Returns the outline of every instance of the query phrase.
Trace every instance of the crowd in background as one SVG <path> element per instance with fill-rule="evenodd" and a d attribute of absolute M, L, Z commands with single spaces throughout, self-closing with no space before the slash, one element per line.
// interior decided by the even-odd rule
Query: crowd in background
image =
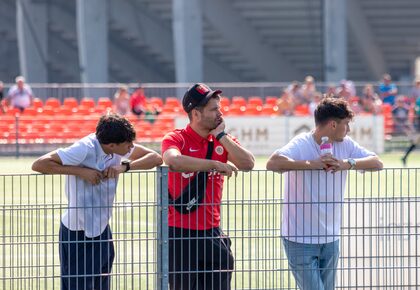
<path fill-rule="evenodd" d="M 333 84 L 329 84 L 323 93 L 317 89 L 315 81 L 312 76 L 307 76 L 302 84 L 295 80 L 283 90 L 277 102 L 279 113 L 283 115 L 293 115 L 302 107 L 307 107 L 311 114 L 324 96 L 333 96 L 345 99 L 350 105 L 353 111 L 357 114 L 365 113 L 370 114 L 378 114 L 382 113 L 384 109 L 392 111 L 394 125 L 394 134 L 407 134 L 414 129 L 420 130 L 420 76 L 413 81 L 413 85 L 408 95 L 402 95 L 398 93 L 398 88 L 389 74 L 384 74 L 376 92 L 374 85 L 369 83 L 364 86 L 360 94 L 357 93 L 353 80 L 343 80 L 337 85 Z M 410 121 L 410 110 L 414 110 L 414 118 Z"/>
<path fill-rule="evenodd" d="M 314 77 L 308 75 L 302 83 L 295 81 L 291 82 L 287 87 L 283 89 L 277 102 L 278 112 L 281 115 L 292 116 L 302 111 L 312 113 L 318 104 L 325 95 L 332 95 L 347 100 L 355 114 L 381 114 L 384 110 L 391 111 L 394 123 L 394 135 L 407 134 L 414 129 L 420 130 L 420 77 L 415 78 L 410 92 L 404 95 L 400 94 L 396 85 L 389 74 L 384 74 L 376 90 L 374 84 L 366 83 L 361 91 L 357 92 L 354 82 L 350 80 L 343 80 L 338 84 L 329 83 L 323 91 L 317 89 Z M 139 117 L 151 119 L 160 113 L 160 108 L 148 103 L 143 87 L 138 87 L 132 93 L 126 85 L 121 85 L 114 94 L 113 102 L 114 106 L 113 111 L 122 115 L 133 114 Z M 16 108 L 22 112 L 27 108 L 31 106 L 34 96 L 30 86 L 26 84 L 24 77 L 18 76 L 15 80 L 15 85 L 11 86 L 8 92 L 4 92 L 4 84 L 0 80 L 0 112 L 4 113 L 9 108 Z M 414 112 L 414 118 L 410 118 L 410 112 Z"/>

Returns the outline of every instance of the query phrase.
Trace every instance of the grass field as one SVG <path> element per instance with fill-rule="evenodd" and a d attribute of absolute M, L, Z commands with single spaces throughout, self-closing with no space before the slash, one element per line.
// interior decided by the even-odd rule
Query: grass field
<path fill-rule="evenodd" d="M 0 221 L 0 289 L 51 289 L 58 288 L 59 267 L 57 239 L 60 217 L 66 206 L 66 200 L 64 194 L 64 180 L 61 176 L 33 175 L 30 168 L 34 158 L 0 158 L 0 208 L 2 212 Z M 280 232 L 281 210 L 281 190 L 284 180 L 280 174 L 264 171 L 266 158 L 257 158 L 256 171 L 246 173 L 242 172 L 235 178 L 226 181 L 222 211 L 222 226 L 232 239 L 236 264 L 233 282 L 235 289 L 275 289 L 293 287 L 294 283 L 287 269 L 287 263 L 281 248 Z M 113 289 L 154 289 L 154 276 L 157 270 L 156 249 L 157 234 L 156 219 L 157 205 L 155 187 L 156 175 L 155 171 L 124 174 L 120 180 L 111 223 L 115 245 L 117 250 L 113 273 Z M 411 154 L 408 164 L 409 170 L 401 169 L 401 153 L 381 155 L 387 170 L 362 174 L 353 171 L 349 176 L 346 196 L 359 198 L 416 196 L 420 194 L 417 184 L 420 172 L 414 168 L 420 164 L 420 153 Z M 18 177 L 10 173 L 23 174 Z"/>
<path fill-rule="evenodd" d="M 11 157 L 0 157 L 0 174 L 21 173 L 27 174 L 28 173 L 34 173 L 31 169 L 31 163 L 37 158 L 33 157 L 23 157 L 19 158 Z M 383 161 L 386 168 L 398 168 L 402 166 L 401 160 L 402 154 L 401 152 L 399 153 L 389 153 L 381 155 Z M 415 152 L 410 155 L 407 165 L 409 167 L 420 167 L 420 152 Z M 269 157 L 257 157 L 256 167 L 254 168 L 258 170 L 265 169 L 265 164 L 268 158 Z"/>

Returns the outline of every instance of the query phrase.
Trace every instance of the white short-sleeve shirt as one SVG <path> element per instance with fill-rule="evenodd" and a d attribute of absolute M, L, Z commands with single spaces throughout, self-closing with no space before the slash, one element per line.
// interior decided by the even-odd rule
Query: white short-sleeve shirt
<path fill-rule="evenodd" d="M 284 177 L 284 198 L 282 232 L 282 236 L 287 239 L 294 242 L 313 244 L 320 244 L 332 242 L 338 239 L 340 235 L 340 231 L 343 197 L 346 183 L 347 171 L 339 171 L 335 173 L 327 172 L 323 170 L 300 170 L 287 172 Z M 313 138 L 312 132 L 300 134 L 292 139 L 287 145 L 275 151 L 275 154 L 285 156 L 295 160 L 314 160 L 320 157 L 320 151 L 319 146 Z M 362 147 L 347 135 L 342 142 L 333 142 L 333 156 L 339 159 L 356 158 L 361 158 L 369 156 L 375 156 L 376 154 Z"/>
<path fill-rule="evenodd" d="M 66 177 L 65 192 L 68 199 L 68 207 L 62 216 L 61 220 L 64 225 L 71 230 L 84 230 L 87 237 L 95 237 L 100 235 L 107 225 L 112 214 L 112 208 L 114 200 L 118 178 L 108 178 L 101 181 L 99 185 L 94 185 L 76 176 L 70 175 Z M 102 171 L 111 166 L 119 165 L 122 158 L 129 156 L 131 152 L 125 156 L 121 156 L 116 154 L 107 154 L 103 151 L 95 134 L 90 134 L 69 147 L 57 151 L 63 165 L 81 166 Z"/>
<path fill-rule="evenodd" d="M 26 108 L 30 106 L 31 100 L 32 92 L 31 88 L 27 85 L 23 86 L 22 90 L 17 87 L 17 85 L 13 85 L 9 90 L 8 95 L 11 99 L 11 104 L 13 107 L 17 107 Z"/>

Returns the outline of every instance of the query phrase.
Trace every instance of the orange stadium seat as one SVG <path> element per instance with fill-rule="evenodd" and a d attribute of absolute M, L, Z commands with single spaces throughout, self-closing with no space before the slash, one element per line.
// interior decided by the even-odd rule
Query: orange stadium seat
<path fill-rule="evenodd" d="M 246 110 L 246 107 L 243 105 L 239 105 L 232 103 L 230 107 L 229 108 L 229 115 L 244 115 Z"/>
<path fill-rule="evenodd" d="M 294 110 L 294 114 L 298 116 L 303 116 L 308 115 L 310 114 L 309 107 L 308 105 L 304 104 L 300 105 L 297 105 Z"/>
<path fill-rule="evenodd" d="M 71 107 L 63 106 L 61 107 L 56 111 L 58 115 L 65 116 L 70 116 L 74 113 L 73 112 Z"/>
<path fill-rule="evenodd" d="M 9 107 L 6 112 L 7 115 L 9 116 L 13 116 L 13 117 L 17 115 L 20 115 L 20 110 L 16 108 L 11 108 Z"/>
<path fill-rule="evenodd" d="M 262 108 L 261 115 L 269 115 L 267 116 L 274 115 L 278 115 L 278 106 L 269 104 L 265 104 Z"/>
<path fill-rule="evenodd" d="M 262 107 L 263 105 L 263 100 L 258 96 L 253 96 L 248 99 L 248 107 L 249 109 L 250 105 L 254 106 L 258 106 Z"/>
<path fill-rule="evenodd" d="M 167 97 L 165 101 L 165 106 L 177 107 L 181 106 L 181 104 L 178 98 L 174 97 Z"/>
<path fill-rule="evenodd" d="M 161 98 L 157 97 L 151 97 L 148 101 L 148 103 L 152 105 L 152 106 L 156 106 L 160 108 L 164 107 L 163 106 L 163 100 Z"/>
<path fill-rule="evenodd" d="M 247 105 L 249 106 L 246 108 L 246 112 L 244 112 L 248 115 L 252 115 L 255 116 L 257 115 L 261 115 L 262 111 L 262 106 Z"/>
<path fill-rule="evenodd" d="M 245 98 L 244 98 L 240 96 L 233 96 L 232 98 L 231 105 L 244 106 L 246 106 L 247 102 L 246 102 Z"/>
<path fill-rule="evenodd" d="M 60 101 L 56 98 L 48 98 L 45 102 L 44 106 L 49 106 L 53 108 L 57 108 L 61 106 Z"/>
<path fill-rule="evenodd" d="M 82 105 L 80 105 L 76 108 L 75 108 L 72 110 L 74 114 L 79 115 L 87 116 L 90 115 L 90 114 L 93 109 L 93 107 L 89 107 Z"/>
<path fill-rule="evenodd" d="M 265 104 L 274 106 L 278 104 L 277 103 L 278 98 L 274 96 L 267 96 L 265 99 Z"/>
<path fill-rule="evenodd" d="M 101 97 L 98 99 L 97 106 L 108 108 L 112 108 L 113 107 L 113 103 L 110 98 L 106 97 Z"/>
<path fill-rule="evenodd" d="M 54 116 L 56 112 L 55 108 L 50 106 L 44 106 L 42 109 L 41 115 L 42 114 L 44 116 Z"/>
<path fill-rule="evenodd" d="M 68 97 L 63 100 L 63 107 L 66 107 L 72 109 L 77 107 L 78 106 L 78 102 L 76 98 L 72 97 Z"/>
<path fill-rule="evenodd" d="M 387 113 L 391 113 L 392 111 L 392 105 L 388 103 L 384 103 L 383 105 L 382 103 L 382 111 L 384 114 Z"/>
<path fill-rule="evenodd" d="M 93 113 L 97 113 L 95 114 L 103 115 L 107 113 L 109 111 L 113 112 L 111 107 L 100 106 L 96 106 L 93 110 L 92 114 Z"/>
<path fill-rule="evenodd" d="M 23 115 L 26 116 L 36 116 L 37 114 L 37 109 L 33 107 L 28 107 L 30 108 L 26 108 L 23 112 Z"/>
<path fill-rule="evenodd" d="M 44 107 L 43 106 L 43 103 L 41 99 L 37 98 L 34 98 L 32 104 L 33 107 L 37 109 L 40 108 Z"/>
<path fill-rule="evenodd" d="M 95 101 L 93 99 L 89 98 L 83 98 L 80 102 L 79 107 L 81 107 L 94 108 L 95 106 Z"/>

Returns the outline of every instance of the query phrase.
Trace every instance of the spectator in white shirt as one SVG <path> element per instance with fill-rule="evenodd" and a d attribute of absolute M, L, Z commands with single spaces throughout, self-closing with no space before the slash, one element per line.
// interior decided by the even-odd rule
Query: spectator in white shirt
<path fill-rule="evenodd" d="M 29 85 L 25 84 L 25 78 L 22 76 L 18 76 L 15 80 L 16 84 L 12 86 L 9 90 L 7 95 L 6 100 L 13 108 L 17 108 L 18 109 L 22 112 L 27 108 L 31 106 L 34 97 L 31 89 Z"/>
<path fill-rule="evenodd" d="M 334 289 L 336 272 L 339 255 L 339 242 L 341 219 L 341 210 L 347 174 L 348 169 L 381 169 L 383 165 L 379 158 L 373 153 L 362 147 L 347 135 L 350 131 L 349 124 L 354 115 L 345 99 L 333 97 L 324 97 L 314 112 L 315 124 L 315 129 L 308 133 L 303 133 L 293 138 L 288 144 L 274 152 L 267 163 L 267 169 L 282 172 L 287 172 L 285 179 L 282 232 L 284 247 L 291 270 L 300 289 Z M 325 135 L 332 144 L 332 154 L 325 154 L 321 156 L 320 143 Z"/>
<path fill-rule="evenodd" d="M 68 208 L 64 213 L 61 219 L 59 239 L 61 271 L 61 289 L 110 289 L 110 275 L 114 257 L 114 248 L 109 221 L 115 196 L 119 174 L 132 169 L 150 169 L 162 163 L 161 155 L 145 147 L 132 143 L 135 139 L 135 131 L 131 123 L 126 119 L 116 114 L 110 114 L 101 117 L 96 128 L 96 134 L 91 134 L 78 141 L 69 147 L 51 152 L 41 157 L 33 163 L 32 170 L 47 174 L 67 174 L 65 190 L 68 200 Z M 122 158 L 127 160 L 121 162 Z"/>

